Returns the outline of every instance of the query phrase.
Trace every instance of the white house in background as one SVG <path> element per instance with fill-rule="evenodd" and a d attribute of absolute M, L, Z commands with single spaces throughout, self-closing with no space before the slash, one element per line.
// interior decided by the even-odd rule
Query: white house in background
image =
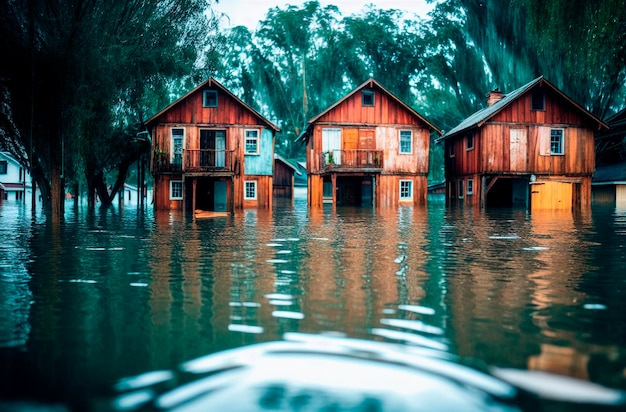
<path fill-rule="evenodd" d="M 24 201 L 31 196 L 32 190 L 32 180 L 25 166 L 24 168 L 9 152 L 0 152 L 0 201 Z"/>
<path fill-rule="evenodd" d="M 139 191 L 136 185 L 131 185 L 125 182 L 123 192 L 119 192 L 114 199 L 113 203 L 117 202 L 120 203 L 119 195 L 122 193 L 121 203 L 125 205 L 131 205 L 135 206 L 139 205 Z M 145 204 L 151 203 L 152 199 L 152 189 L 146 188 L 146 194 L 144 200 Z"/>

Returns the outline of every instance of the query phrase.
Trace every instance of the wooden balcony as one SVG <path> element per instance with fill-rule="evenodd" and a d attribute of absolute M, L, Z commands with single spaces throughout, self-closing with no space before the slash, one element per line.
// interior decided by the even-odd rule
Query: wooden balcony
<path fill-rule="evenodd" d="M 327 171 L 347 172 L 362 171 L 370 171 L 377 172 L 382 171 L 384 166 L 383 161 L 383 150 L 354 149 L 352 150 L 334 150 L 321 153 L 320 158 L 320 170 Z"/>
<path fill-rule="evenodd" d="M 199 173 L 206 172 L 234 172 L 233 150 L 198 149 L 196 150 L 184 150 L 182 154 L 173 156 L 175 158 L 171 158 L 166 154 L 154 154 L 154 173 L 188 173 L 195 172 Z"/>

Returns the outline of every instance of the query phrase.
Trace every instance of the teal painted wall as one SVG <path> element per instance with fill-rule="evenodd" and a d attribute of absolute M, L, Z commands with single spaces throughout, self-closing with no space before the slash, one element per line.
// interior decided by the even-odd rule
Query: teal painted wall
<path fill-rule="evenodd" d="M 259 152 L 260 150 L 260 155 L 245 155 L 244 159 L 245 175 L 273 175 L 273 157 L 274 149 L 273 134 L 272 130 L 264 129 L 261 134 Z"/>

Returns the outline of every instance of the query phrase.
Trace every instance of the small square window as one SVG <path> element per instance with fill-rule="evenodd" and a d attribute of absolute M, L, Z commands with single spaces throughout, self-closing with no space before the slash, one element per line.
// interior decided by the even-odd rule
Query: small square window
<path fill-rule="evenodd" d="M 413 199 L 412 186 L 413 181 L 409 180 L 400 180 L 400 200 L 411 200 Z"/>
<path fill-rule="evenodd" d="M 259 134 L 258 130 L 245 130 L 245 154 L 259 154 L 259 143 L 258 134 Z"/>
<path fill-rule="evenodd" d="M 182 200 L 183 196 L 182 183 L 182 181 L 177 180 L 174 180 L 170 181 L 170 200 Z"/>
<path fill-rule="evenodd" d="M 466 187 L 467 191 L 467 195 L 473 195 L 473 179 L 468 179 L 467 181 L 467 185 Z"/>
<path fill-rule="evenodd" d="M 244 184 L 244 199 L 247 200 L 256 200 L 257 198 L 257 182 L 255 181 L 245 181 Z"/>
<path fill-rule="evenodd" d="M 367 90 L 363 90 L 362 93 L 362 106 L 374 106 L 375 104 L 375 95 L 374 91 Z"/>
<path fill-rule="evenodd" d="M 218 107 L 218 94 L 216 90 L 205 90 L 203 96 L 203 106 L 206 107 Z"/>
<path fill-rule="evenodd" d="M 560 155 L 564 155 L 563 133 L 563 129 L 551 129 L 550 134 L 550 154 Z"/>
<path fill-rule="evenodd" d="M 8 162 L 6 161 L 0 161 L 0 174 L 7 174 L 8 172 Z"/>
<path fill-rule="evenodd" d="M 468 135 L 466 138 L 466 150 L 469 151 L 474 149 L 474 135 Z"/>
<path fill-rule="evenodd" d="M 531 93 L 531 110 L 541 111 L 545 110 L 545 97 L 543 91 L 539 90 L 536 90 Z"/>
<path fill-rule="evenodd" d="M 400 142 L 399 153 L 402 154 L 411 154 L 412 152 L 412 131 L 410 130 L 401 130 L 400 133 Z"/>

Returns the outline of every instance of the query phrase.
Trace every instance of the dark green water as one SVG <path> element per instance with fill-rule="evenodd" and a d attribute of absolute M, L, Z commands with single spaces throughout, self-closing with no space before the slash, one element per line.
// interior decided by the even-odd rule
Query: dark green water
<path fill-rule="evenodd" d="M 157 369 L 172 368 L 186 360 L 228 348 L 278 339 L 286 332 L 338 332 L 350 337 L 418 344 L 459 355 L 473 362 L 503 367 L 548 371 L 626 390 L 626 210 L 596 209 L 585 215 L 498 210 L 448 209 L 440 199 L 433 199 L 427 208 L 404 208 L 389 210 L 343 208 L 308 211 L 305 197 L 298 197 L 293 203 L 276 201 L 273 211 L 240 210 L 235 216 L 192 221 L 179 213 L 138 212 L 135 208 L 90 211 L 68 207 L 64 222 L 55 226 L 26 206 L 5 201 L 0 207 L 0 399 L 30 399 L 85 408 L 117 379 Z"/>

